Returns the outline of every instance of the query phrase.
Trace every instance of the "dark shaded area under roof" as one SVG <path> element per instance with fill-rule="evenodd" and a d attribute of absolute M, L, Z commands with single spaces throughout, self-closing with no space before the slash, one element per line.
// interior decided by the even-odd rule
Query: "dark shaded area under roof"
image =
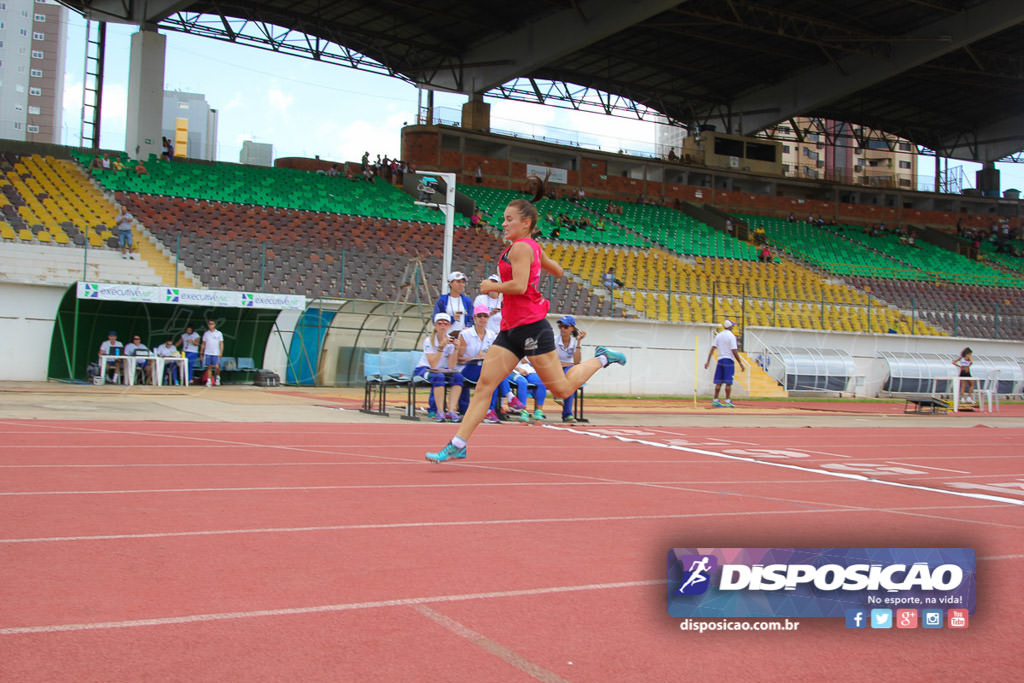
<path fill-rule="evenodd" d="M 749 134 L 796 116 L 818 116 L 859 124 L 896 134 L 948 156 L 983 161 L 997 160 L 1024 147 L 1024 4 L 1018 0 L 860 0 L 828 2 L 817 0 L 692 0 L 684 2 L 637 0 L 538 0 L 411 3 L 397 0 L 343 0 L 338 2 L 117 0 L 82 0 L 63 3 L 102 19 L 154 24 L 189 12 L 274 24 L 340 45 L 375 60 L 394 76 L 429 87 L 469 94 L 485 93 L 512 79 L 540 79 L 578 84 L 621 96 L 659 111 L 682 125 L 715 124 L 719 130 Z M 221 39 L 232 39 L 232 27 L 224 20 Z"/>

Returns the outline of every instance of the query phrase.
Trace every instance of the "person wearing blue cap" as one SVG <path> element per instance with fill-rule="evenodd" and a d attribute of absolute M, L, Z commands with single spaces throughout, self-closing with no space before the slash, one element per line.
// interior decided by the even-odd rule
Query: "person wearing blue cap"
<path fill-rule="evenodd" d="M 577 327 L 575 318 L 571 315 L 566 315 L 559 319 L 557 323 L 559 334 L 555 340 L 556 351 L 562 366 L 563 373 L 568 372 L 569 368 L 581 362 L 581 352 L 580 343 L 587 333 Z M 562 409 L 562 421 L 567 424 L 576 422 L 573 412 L 574 398 L 574 393 L 563 400 Z"/>

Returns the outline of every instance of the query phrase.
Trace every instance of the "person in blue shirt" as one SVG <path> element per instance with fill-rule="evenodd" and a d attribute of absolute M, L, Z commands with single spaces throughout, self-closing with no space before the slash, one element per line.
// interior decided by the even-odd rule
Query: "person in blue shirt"
<path fill-rule="evenodd" d="M 459 332 L 467 327 L 472 326 L 473 301 L 465 292 L 467 280 L 465 274 L 459 271 L 452 271 L 448 277 L 449 285 L 449 294 L 440 296 L 434 306 L 434 314 L 445 313 L 451 317 L 451 332 Z"/>

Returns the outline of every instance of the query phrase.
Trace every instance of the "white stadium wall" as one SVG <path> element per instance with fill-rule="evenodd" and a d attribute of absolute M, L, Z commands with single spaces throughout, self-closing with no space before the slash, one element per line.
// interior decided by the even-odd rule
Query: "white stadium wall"
<path fill-rule="evenodd" d="M 0 283 L 0 380 L 11 381 L 45 381 L 47 377 L 51 343 L 56 313 L 67 290 L 66 285 L 47 285 Z"/>

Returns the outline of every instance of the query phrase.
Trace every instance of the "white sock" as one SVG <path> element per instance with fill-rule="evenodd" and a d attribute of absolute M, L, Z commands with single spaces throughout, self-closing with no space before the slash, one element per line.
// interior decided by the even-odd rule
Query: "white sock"
<path fill-rule="evenodd" d="M 602 367 L 606 367 L 607 366 L 609 362 L 607 356 L 603 355 L 599 355 L 601 356 L 597 356 L 600 362 Z"/>
<path fill-rule="evenodd" d="M 451 443 L 458 448 L 465 448 L 467 442 L 463 439 L 456 435 L 452 438 Z"/>

